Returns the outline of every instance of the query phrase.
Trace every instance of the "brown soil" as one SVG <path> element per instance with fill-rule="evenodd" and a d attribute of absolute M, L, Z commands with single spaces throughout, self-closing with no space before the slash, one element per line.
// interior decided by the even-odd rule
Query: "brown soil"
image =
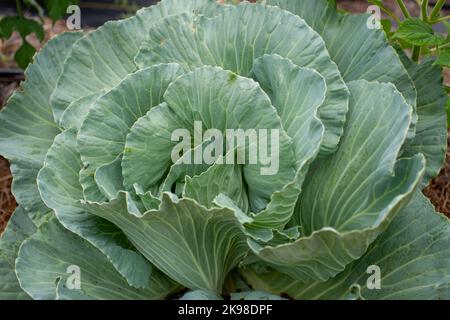
<path fill-rule="evenodd" d="M 436 210 L 445 214 L 450 218 L 450 146 L 447 151 L 447 156 L 445 164 L 441 172 L 437 178 L 433 180 L 428 187 L 424 190 L 424 194 L 429 198 L 436 208 Z M 450 144 L 450 137 L 448 143 Z"/>
<path fill-rule="evenodd" d="M 10 170 L 9 166 L 9 162 L 4 158 L 0 156 L 0 235 L 5 228 L 9 218 L 15 209 L 16 207 L 16 203 L 11 191 L 12 176 Z M 0 83 L 0 110 L 6 102 L 7 99 L 18 86 L 18 82 L 6 83 Z"/>
<path fill-rule="evenodd" d="M 16 203 L 11 193 L 11 181 L 12 177 L 9 168 L 9 163 L 4 158 L 0 156 L 0 233 L 4 228 L 10 216 L 16 207 Z"/>
<path fill-rule="evenodd" d="M 439 176 L 431 182 L 424 192 L 435 206 L 437 210 L 444 213 L 450 217 L 450 147 L 449 149 L 445 166 Z M 4 228 L 9 218 L 17 205 L 11 193 L 11 184 L 12 178 L 7 160 L 0 156 L 0 235 Z M 19 36 L 15 35 L 13 38 L 6 41 L 0 41 L 0 68 L 17 68 L 13 58 L 15 50 L 20 46 L 21 41 Z M 0 81 L 0 109 L 5 105 L 8 98 L 19 85 L 18 80 Z M 354 12 L 366 12 L 368 4 L 365 0 L 358 0 L 350 1 L 346 0 L 339 3 L 340 8 Z M 46 40 L 48 40 L 56 34 L 65 31 L 64 23 L 60 22 L 53 26 L 49 20 L 46 20 L 45 28 L 46 34 Z M 394 0 L 384 1 L 390 8 L 400 14 Z M 412 13 L 418 10 L 417 6 L 413 0 L 406 1 Z M 36 48 L 40 48 L 39 42 L 32 36 L 28 39 Z M 446 83 L 450 83 L 450 72 L 445 72 Z"/>

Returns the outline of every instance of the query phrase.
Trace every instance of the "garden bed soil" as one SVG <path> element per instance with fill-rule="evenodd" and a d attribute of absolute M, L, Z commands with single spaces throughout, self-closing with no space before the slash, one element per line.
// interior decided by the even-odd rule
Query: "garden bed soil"
<path fill-rule="evenodd" d="M 6 226 L 8 220 L 10 216 L 15 209 L 16 205 L 14 198 L 11 193 L 11 181 L 12 177 L 9 168 L 9 164 L 7 160 L 0 156 L 0 234 Z"/>
<path fill-rule="evenodd" d="M 428 197 L 436 208 L 436 210 L 445 214 L 450 218 L 450 147 L 447 150 L 447 155 L 445 165 L 440 174 L 436 179 L 432 180 L 428 187 L 424 190 L 424 194 Z M 450 146 L 450 138 L 447 140 Z M 450 136 L 450 130 L 449 133 Z"/>

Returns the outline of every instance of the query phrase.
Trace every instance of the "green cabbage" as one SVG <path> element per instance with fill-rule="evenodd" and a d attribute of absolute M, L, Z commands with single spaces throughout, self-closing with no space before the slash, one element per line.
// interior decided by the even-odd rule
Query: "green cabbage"
<path fill-rule="evenodd" d="M 447 218 L 435 212 L 420 190 L 440 172 L 446 153 L 446 95 L 442 85 L 442 71 L 428 59 L 418 66 L 389 46 L 382 30 L 367 28 L 367 16 L 342 15 L 327 0 L 267 0 L 257 4 L 221 5 L 212 0 L 164 0 L 126 20 L 110 22 L 90 33 L 65 33 L 50 41 L 26 71 L 26 81 L 0 114 L 0 153 L 10 160 L 14 178 L 13 191 L 19 205 L 0 242 L 0 299 L 164 299 L 192 289 L 184 298 L 216 299 L 225 294 L 241 299 L 275 299 L 277 294 L 299 299 L 450 299 L 450 225 Z M 259 162 L 223 163 L 227 156 L 235 157 L 240 147 L 223 152 L 211 162 L 193 164 L 185 160 L 211 149 L 212 139 L 186 145 L 181 158 L 173 162 L 172 153 L 178 144 L 171 135 L 182 127 L 191 136 L 198 134 L 197 122 L 207 129 L 263 130 L 279 133 L 279 141 L 268 146 L 280 156 L 274 173 L 264 174 L 266 168 Z M 373 271 L 379 270 L 379 284 L 372 287 Z"/>

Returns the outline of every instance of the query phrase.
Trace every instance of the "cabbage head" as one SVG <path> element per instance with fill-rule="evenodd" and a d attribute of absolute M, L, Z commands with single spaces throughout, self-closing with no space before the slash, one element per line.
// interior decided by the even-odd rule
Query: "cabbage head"
<path fill-rule="evenodd" d="M 91 33 L 71 32 L 57 36 L 37 55 L 27 71 L 21 91 L 14 94 L 0 115 L 0 153 L 10 160 L 14 178 L 13 191 L 19 205 L 0 241 L 0 299 L 161 299 L 182 297 L 186 299 L 274 299 L 281 296 L 297 299 L 450 299 L 450 224 L 446 217 L 436 212 L 421 191 L 441 169 L 446 153 L 446 94 L 442 86 L 442 71 L 428 59 L 417 65 L 389 45 L 383 31 L 368 27 L 369 15 L 342 15 L 329 0 L 268 0 L 258 3 L 224 4 L 209 0 L 164 0 L 125 20 L 109 22 Z M 220 136 L 233 130 L 242 143 L 230 148 Z M 261 147 L 253 154 L 251 147 Z"/>

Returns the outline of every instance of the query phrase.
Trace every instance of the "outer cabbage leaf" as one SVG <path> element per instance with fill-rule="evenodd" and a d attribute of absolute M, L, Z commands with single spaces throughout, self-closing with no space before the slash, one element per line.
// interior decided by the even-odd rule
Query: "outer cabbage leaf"
<path fill-rule="evenodd" d="M 447 118 L 445 108 L 445 104 L 448 98 L 443 86 L 442 71 L 440 67 L 433 65 L 434 60 L 428 59 L 418 65 L 410 60 L 406 56 L 402 56 L 402 60 L 415 84 L 418 93 L 417 108 L 419 119 L 414 140 L 404 148 L 405 155 L 412 155 L 420 152 L 426 156 L 427 164 L 427 169 L 423 180 L 422 187 L 426 187 L 430 180 L 438 175 L 444 163 L 447 150 Z"/>
<path fill-rule="evenodd" d="M 406 155 L 411 155 L 421 152 L 427 159 L 427 168 L 423 185 L 425 185 L 438 174 L 445 158 L 447 133 L 446 128 L 443 124 L 445 120 L 445 107 L 446 95 L 443 89 L 441 69 L 428 60 L 420 65 L 416 65 L 402 53 L 397 54 L 393 48 L 389 46 L 383 31 L 367 28 L 368 15 L 344 15 L 338 12 L 335 7 L 325 0 L 308 1 L 272 0 L 262 0 L 265 4 L 278 6 L 300 16 L 323 37 L 333 61 L 337 64 L 345 81 L 363 79 L 394 83 L 397 88 L 403 95 L 408 103 L 414 107 L 417 114 L 417 120 L 413 117 L 412 125 L 405 148 Z"/>
<path fill-rule="evenodd" d="M 192 291 L 188 292 L 181 297 L 180 300 L 223 300 L 220 296 L 213 292 L 208 291 L 204 290 L 194 290 L 196 291 Z"/>
<path fill-rule="evenodd" d="M 173 199 L 171 194 L 164 192 L 159 209 L 149 211 L 140 216 L 129 213 L 126 193 L 120 193 L 118 198 L 108 203 L 101 204 L 88 202 L 84 205 L 89 211 L 112 222 L 123 230 L 130 240 L 143 255 L 163 272 L 179 283 L 193 290 L 202 289 L 220 293 L 226 276 L 246 254 L 248 250 L 243 229 L 231 210 L 217 208 L 207 209 L 190 199 Z"/>
<path fill-rule="evenodd" d="M 36 228 L 26 211 L 19 207 L 13 214 L 4 233 L 0 239 L 0 300 L 19 300 L 28 299 L 31 297 L 23 291 L 19 284 L 15 270 L 15 263 L 21 243 L 35 232 Z"/>
<path fill-rule="evenodd" d="M 23 289 L 35 299 L 56 299 L 57 285 L 71 283 L 71 276 L 77 276 L 69 267 L 75 266 L 79 268 L 80 284 L 81 291 L 76 295 L 95 299 L 162 299 L 177 289 L 177 285 L 155 270 L 151 275 L 148 288 L 142 289 L 136 289 L 128 285 L 126 281 L 113 267 L 109 260 L 99 251 L 83 239 L 68 231 L 54 218 L 40 227 L 37 232 L 22 244 L 16 264 L 16 270 L 19 281 Z M 57 289 L 61 293 L 61 287 Z"/>
<path fill-rule="evenodd" d="M 261 0 L 268 5 L 274 5 L 291 12 L 301 17 L 315 30 L 321 35 L 332 59 L 337 65 L 345 81 L 363 80 L 393 83 L 413 108 L 414 112 L 408 137 L 410 139 L 414 138 L 417 115 L 415 111 L 417 94 L 413 83 L 394 48 L 389 45 L 383 30 L 374 28 L 370 29 L 366 26 L 370 15 L 352 15 L 340 13 L 330 1 L 324 0 L 307 1 L 297 0 Z"/>
<path fill-rule="evenodd" d="M 100 91 L 92 94 L 81 98 L 77 100 L 72 102 L 65 111 L 62 116 L 60 123 L 61 127 L 65 129 L 76 128 L 78 132 L 90 110 L 95 101 L 106 93 L 105 89 Z"/>
<path fill-rule="evenodd" d="M 372 83 L 361 80 L 350 83 L 351 94 L 350 109 L 345 132 L 339 149 L 332 157 L 317 160 L 310 169 L 309 174 L 303 186 L 303 192 L 299 199 L 296 213 L 293 218 L 293 225 L 300 225 L 302 237 L 291 243 L 275 246 L 265 246 L 250 240 L 250 245 L 257 256 L 281 271 L 299 280 L 316 279 L 324 281 L 343 271 L 347 264 L 362 256 L 369 246 L 387 227 L 399 210 L 408 203 L 413 192 L 420 182 L 423 174 L 425 162 L 421 155 L 396 161 L 408 130 L 412 110 L 393 85 Z"/>
<path fill-rule="evenodd" d="M 348 266 L 344 272 L 325 282 L 300 282 L 280 273 L 254 266 L 243 269 L 242 273 L 247 281 L 256 289 L 265 290 L 279 294 L 283 293 L 297 299 L 346 299 L 352 296 L 355 289 L 359 292 L 360 297 L 366 299 L 450 299 L 450 276 L 448 270 L 448 266 L 450 262 L 450 224 L 447 218 L 440 214 L 435 213 L 433 207 L 418 190 L 412 200 L 397 216 L 386 231 L 373 243 L 363 257 Z M 368 268 L 373 265 L 378 266 L 381 272 L 381 289 L 369 289 L 366 285 L 372 272 L 367 272 Z"/>
<path fill-rule="evenodd" d="M 55 137 L 60 131 L 57 124 L 53 123 L 53 117 L 49 98 L 61 73 L 66 56 L 70 53 L 73 43 L 81 37 L 82 33 L 65 33 L 48 42 L 25 72 L 26 81 L 21 84 L 23 91 L 16 92 L 9 100 L 7 105 L 0 114 L 0 153 L 11 162 L 11 170 L 14 177 L 13 188 L 14 196 L 23 209 L 30 213 L 37 224 L 41 223 L 50 212 L 41 200 L 36 183 L 36 176 L 43 163 L 45 156 Z"/>
<path fill-rule="evenodd" d="M 80 202 L 83 198 L 83 191 L 79 181 L 79 172 L 82 167 L 80 156 L 76 148 L 76 131 L 72 129 L 59 134 L 48 152 L 45 163 L 38 176 L 38 183 L 42 198 L 46 205 L 53 209 L 57 217 L 64 227 L 82 237 L 100 250 L 111 262 L 114 266 L 127 280 L 133 286 L 144 288 L 148 286 L 153 266 L 137 252 L 120 229 L 107 221 L 89 213 L 83 208 Z"/>

